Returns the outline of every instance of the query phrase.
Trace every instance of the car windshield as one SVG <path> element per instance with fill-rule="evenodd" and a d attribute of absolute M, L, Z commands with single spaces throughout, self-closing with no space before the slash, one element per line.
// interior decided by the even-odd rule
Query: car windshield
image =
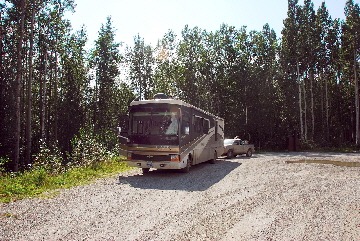
<path fill-rule="evenodd" d="M 224 145 L 229 145 L 233 144 L 234 140 L 232 139 L 225 139 L 224 141 Z"/>
<path fill-rule="evenodd" d="M 141 110 L 131 113 L 132 119 L 132 123 L 131 130 L 132 134 L 143 135 L 178 135 L 179 125 L 179 117 L 178 112 L 174 111 L 170 111 L 169 109 L 165 108 L 150 108 Z"/>

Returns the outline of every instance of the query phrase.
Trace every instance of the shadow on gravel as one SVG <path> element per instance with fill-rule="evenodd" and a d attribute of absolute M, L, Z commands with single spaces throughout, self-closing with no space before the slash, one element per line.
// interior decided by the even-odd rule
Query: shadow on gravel
<path fill-rule="evenodd" d="M 120 176 L 118 185 L 127 184 L 135 188 L 146 189 L 171 190 L 198 191 L 204 191 L 221 180 L 232 171 L 242 164 L 235 160 L 231 161 L 220 159 L 215 164 L 203 163 L 191 167 L 189 173 L 181 173 L 177 170 L 155 170 L 151 169 L 149 173 L 125 177 Z"/>

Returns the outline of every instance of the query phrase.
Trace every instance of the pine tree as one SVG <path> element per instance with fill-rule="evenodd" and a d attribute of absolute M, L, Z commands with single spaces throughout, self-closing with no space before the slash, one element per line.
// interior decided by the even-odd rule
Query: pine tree
<path fill-rule="evenodd" d="M 133 88 L 138 94 L 141 99 L 148 99 L 152 97 L 153 87 L 153 75 L 155 59 L 154 56 L 154 52 L 151 46 L 145 44 L 144 39 L 137 35 L 134 39 L 134 47 L 128 47 L 126 51 L 126 60 L 128 64 L 129 68 L 129 77 Z"/>
<path fill-rule="evenodd" d="M 279 86 L 283 100 L 284 105 L 283 106 L 284 111 L 283 118 L 287 122 L 286 129 L 288 129 L 290 133 L 289 134 L 300 131 L 301 138 L 303 138 L 304 134 L 302 103 L 301 97 L 302 95 L 300 78 L 298 69 L 300 60 L 299 49 L 298 31 L 299 29 L 299 19 L 298 15 L 299 9 L 298 0 L 288 0 L 288 10 L 287 17 L 284 21 L 284 27 L 282 31 L 282 36 L 280 56 L 281 70 L 281 77 L 279 82 Z M 294 100 L 299 104 L 295 106 Z"/>
<path fill-rule="evenodd" d="M 64 49 L 68 50 L 60 53 L 61 58 L 62 74 L 59 83 L 60 94 L 61 98 L 57 103 L 57 107 L 59 123 L 57 127 L 59 133 L 58 137 L 59 145 L 63 153 L 71 153 L 72 149 L 71 142 L 74 137 L 78 134 L 81 128 L 85 128 L 86 119 L 85 121 L 87 107 L 85 101 L 86 89 L 88 84 L 87 73 L 88 71 L 86 61 L 85 45 L 87 38 L 84 29 L 76 33 L 69 36 L 64 43 Z"/>
<path fill-rule="evenodd" d="M 158 43 L 155 50 L 155 54 L 156 58 L 155 59 L 156 67 L 154 71 L 154 93 L 165 93 L 172 96 L 178 96 L 179 89 L 178 88 L 177 70 L 178 68 L 176 60 L 176 52 L 178 45 L 175 33 L 171 30 L 169 30 Z"/>
<path fill-rule="evenodd" d="M 95 107 L 93 124 L 94 122 L 94 134 L 98 136 L 99 140 L 110 148 L 116 144 L 116 137 L 115 133 L 117 125 L 118 119 L 116 107 L 116 102 L 115 91 L 117 86 L 116 81 L 120 73 L 118 67 L 122 57 L 119 52 L 119 48 L 120 44 L 115 42 L 115 31 L 112 25 L 111 17 L 108 17 L 106 24 L 101 26 L 98 39 L 95 42 L 95 48 L 91 55 L 91 61 L 96 73 L 95 88 L 95 97 L 94 101 Z"/>

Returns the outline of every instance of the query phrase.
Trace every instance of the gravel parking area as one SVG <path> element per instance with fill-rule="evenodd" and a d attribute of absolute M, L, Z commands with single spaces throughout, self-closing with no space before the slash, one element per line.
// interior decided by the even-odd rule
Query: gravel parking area
<path fill-rule="evenodd" d="M 144 176 L 139 168 L 107 179 L 99 180 L 93 184 L 60 191 L 59 195 L 51 199 L 32 198 L 0 205 L 0 240 L 225 240 L 360 240 L 360 167 L 350 167 L 316 163 L 287 163 L 288 161 L 309 160 L 328 160 L 346 162 L 360 162 L 360 154 L 320 153 L 275 153 L 255 154 L 250 158 L 241 156 L 231 159 L 220 159 L 214 164 L 203 163 L 192 167 L 189 173 L 183 173 L 167 170 L 152 170 Z"/>

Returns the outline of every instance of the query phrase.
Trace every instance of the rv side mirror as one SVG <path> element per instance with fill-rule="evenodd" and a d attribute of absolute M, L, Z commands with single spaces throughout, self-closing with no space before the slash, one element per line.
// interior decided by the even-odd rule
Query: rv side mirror
<path fill-rule="evenodd" d="M 119 127 L 117 127 L 118 131 L 118 136 L 128 137 L 126 136 L 128 136 L 129 122 L 129 117 L 128 115 L 124 115 L 120 117 L 119 123 Z"/>
<path fill-rule="evenodd" d="M 119 137 L 128 137 L 128 130 L 124 128 L 118 127 L 117 126 L 118 134 L 117 132 L 118 136 Z"/>

